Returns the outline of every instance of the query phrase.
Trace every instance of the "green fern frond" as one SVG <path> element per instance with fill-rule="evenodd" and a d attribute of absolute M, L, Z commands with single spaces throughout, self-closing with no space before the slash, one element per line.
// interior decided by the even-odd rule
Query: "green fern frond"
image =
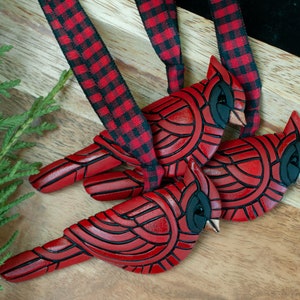
<path fill-rule="evenodd" d="M 29 165 L 29 168 L 27 169 L 16 169 L 16 171 L 15 172 L 11 172 L 8 174 L 0 178 L 0 185 L 3 185 L 15 180 L 37 174 L 38 172 L 38 168 L 35 166 L 37 165 Z"/>
<path fill-rule="evenodd" d="M 26 200 L 33 196 L 34 194 L 34 192 L 29 192 L 17 198 L 17 199 L 10 203 L 5 205 L 0 208 L 0 215 L 2 215 L 9 211 L 12 208 L 16 206 L 25 200 Z M 0 226 L 2 226 L 3 225 L 0 220 Z"/>
<path fill-rule="evenodd" d="M 5 53 L 10 51 L 13 47 L 12 45 L 4 45 L 0 46 L 0 57 L 4 56 Z"/>
<path fill-rule="evenodd" d="M 1 247 L 0 248 L 0 255 L 1 255 L 7 251 L 14 241 L 18 233 L 19 232 L 15 231 L 8 241 Z M 11 254 L 7 255 L 10 256 L 10 255 Z M 1 260 L 0 263 L 1 265 Z"/>
<path fill-rule="evenodd" d="M 22 180 L 18 180 L 2 188 L 0 192 L 0 207 L 6 203 L 9 199 L 16 191 L 18 188 L 23 182 Z"/>
<path fill-rule="evenodd" d="M 15 87 L 20 84 L 20 80 L 18 79 L 14 80 L 12 80 L 1 82 L 0 83 L 0 94 L 7 98 L 11 98 L 11 94 L 9 92 L 9 90 Z M 0 58 L 7 52 L 11 50 L 13 47 L 8 45 L 4 45 L 0 47 Z M 0 63 L 2 62 L 0 59 Z"/>
<path fill-rule="evenodd" d="M 11 164 L 11 160 L 9 158 L 5 158 L 1 161 L 0 168 L 0 174 L 5 174 L 9 171 Z"/>
<path fill-rule="evenodd" d="M 21 141 L 17 141 L 11 148 L 11 152 L 15 152 L 22 149 L 31 148 L 37 144 L 34 142 L 28 142 L 20 140 Z"/>
<path fill-rule="evenodd" d="M 46 97 L 38 97 L 34 102 L 29 110 L 25 120 L 22 125 L 16 124 L 17 125 L 8 129 L 5 135 L 0 153 L 0 163 L 7 153 L 12 152 L 11 150 L 20 138 L 31 126 L 35 119 L 36 119 L 59 109 L 59 105 L 57 105 L 54 99 L 56 95 L 62 88 L 66 82 L 72 74 L 71 70 L 67 71 L 63 71 L 58 82 Z M 43 129 L 38 125 L 36 128 L 37 132 L 40 128 L 43 133 Z"/>
<path fill-rule="evenodd" d="M 30 176 L 34 174 L 36 174 L 31 171 L 26 171 L 22 172 L 18 172 L 13 175 L 11 175 L 8 177 L 4 177 L 0 179 L 0 185 L 6 184 L 10 182 L 11 181 L 21 178 Z"/>
<path fill-rule="evenodd" d="M 36 134 L 41 135 L 46 131 L 51 131 L 57 128 L 57 125 L 52 123 L 44 122 L 38 126 L 31 126 L 26 129 L 24 133 L 27 134 Z"/>
<path fill-rule="evenodd" d="M 15 194 L 22 183 L 22 178 L 38 173 L 41 163 L 30 163 L 21 159 L 18 154 L 20 150 L 33 147 L 37 143 L 25 141 L 24 136 L 35 134 L 41 135 L 46 131 L 55 129 L 57 125 L 46 122 L 40 122 L 41 118 L 46 115 L 59 109 L 59 106 L 54 98 L 57 94 L 64 86 L 66 82 L 72 74 L 71 70 L 67 71 L 63 71 L 58 82 L 49 93 L 46 97 L 38 97 L 33 103 L 29 110 L 25 112 L 7 117 L 0 113 L 0 131 L 2 131 L 2 145 L 0 145 L 0 227 L 10 222 L 18 217 L 17 213 L 8 215 L 12 208 L 16 206 L 25 200 L 33 196 L 33 192 L 25 194 L 13 199 Z M 9 248 L 17 236 L 17 231 L 11 237 L 0 249 L 0 264 L 10 257 Z M 9 90 L 17 86 L 21 80 L 13 80 L 0 83 L 0 94 L 6 97 L 10 97 Z M 13 47 L 5 45 L 0 47 L 0 58 Z M 0 290 L 3 288 L 0 285 Z"/>
<path fill-rule="evenodd" d="M 11 215 L 7 217 L 5 214 L 5 211 L 4 213 L 0 213 L 0 226 L 3 226 L 8 223 L 18 218 L 19 216 L 19 214 L 18 213 Z"/>
<path fill-rule="evenodd" d="M 3 139 L 2 146 L 2 150 L 0 151 L 5 153 L 2 155 L 1 160 L 3 159 L 9 150 L 9 146 L 8 146 L 11 141 L 15 135 L 15 128 L 13 127 L 14 128 L 10 128 L 7 130 Z M 4 150 L 3 149 L 8 149 L 4 152 Z"/>
<path fill-rule="evenodd" d="M 28 113 L 27 111 L 18 115 L 16 114 L 12 116 L 6 117 L 1 116 L 0 119 L 0 130 L 6 130 L 10 128 L 14 128 L 14 127 L 22 125 L 26 120 L 28 117 Z"/>
<path fill-rule="evenodd" d="M 19 80 L 10 80 L 12 81 L 7 81 L 0 83 L 0 94 L 1 94 L 7 98 L 10 98 L 11 96 L 11 95 L 8 90 L 13 88 L 19 85 L 21 81 Z"/>
<path fill-rule="evenodd" d="M 12 252 L 8 252 L 6 253 L 0 257 L 0 265 L 2 265 L 6 260 L 10 258 L 12 254 L 10 253 Z M 8 245 L 7 250 L 10 247 L 16 238 L 17 234 L 16 233 L 16 237 L 15 235 L 14 237 L 9 244 L 7 243 Z M 3 288 L 0 284 L 0 291 L 4 289 Z M 7 245 L 5 243 L 5 245 L 3 247 Z"/>

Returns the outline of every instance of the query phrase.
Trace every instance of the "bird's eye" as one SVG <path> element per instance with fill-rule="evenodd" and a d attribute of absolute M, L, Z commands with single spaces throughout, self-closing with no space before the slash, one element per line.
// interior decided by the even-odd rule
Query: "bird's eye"
<path fill-rule="evenodd" d="M 210 219 L 211 213 L 210 201 L 207 196 L 202 191 L 198 191 L 194 193 L 194 194 L 190 199 L 187 206 L 186 213 L 186 217 L 188 226 L 191 231 L 191 232 L 199 234 L 198 233 L 205 227 L 207 219 Z"/>
<path fill-rule="evenodd" d="M 282 156 L 280 163 L 280 176 L 283 183 L 287 186 L 288 186 L 296 181 L 299 176 L 300 172 L 300 143 L 298 140 L 298 142 L 290 144 L 287 148 Z"/>
<path fill-rule="evenodd" d="M 209 104 L 211 109 L 211 111 L 213 118 L 217 125 L 218 125 L 224 129 L 229 120 L 230 114 L 234 107 L 234 100 L 232 90 L 230 86 L 226 83 L 224 81 L 220 81 L 212 88 L 209 100 Z"/>
<path fill-rule="evenodd" d="M 195 213 L 196 215 L 200 216 L 204 216 L 204 209 L 201 204 L 199 204 L 196 206 Z"/>
<path fill-rule="evenodd" d="M 220 94 L 218 97 L 218 104 L 226 104 L 227 102 L 226 96 L 224 92 L 222 90 Z"/>
<path fill-rule="evenodd" d="M 290 163 L 295 166 L 298 166 L 299 164 L 299 156 L 297 152 L 295 152 L 292 156 L 290 160 Z"/>

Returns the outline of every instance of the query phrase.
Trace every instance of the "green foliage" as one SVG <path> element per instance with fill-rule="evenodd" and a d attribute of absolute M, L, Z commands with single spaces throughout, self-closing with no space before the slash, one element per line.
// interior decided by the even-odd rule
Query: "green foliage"
<path fill-rule="evenodd" d="M 8 98 L 10 98 L 10 96 L 9 89 L 13 88 L 21 83 L 19 79 L 16 80 L 6 81 L 4 82 L 0 82 L 0 94 Z M 4 54 L 12 49 L 12 46 L 6 45 L 4 45 L 0 47 L 0 64 L 2 60 L 1 59 L 4 55 Z"/>
<path fill-rule="evenodd" d="M 19 150 L 30 148 L 36 145 L 34 142 L 25 141 L 28 135 L 36 134 L 41 135 L 46 131 L 56 128 L 55 124 L 40 121 L 42 117 L 59 109 L 59 107 L 54 98 L 61 89 L 72 74 L 70 70 L 68 71 L 63 71 L 58 82 L 46 97 L 38 97 L 33 103 L 30 109 L 20 114 L 16 114 L 11 116 L 4 116 L 0 113 L 0 132 L 3 136 L 0 154 L 0 227 L 18 217 L 18 214 L 9 214 L 11 209 L 23 201 L 31 197 L 34 192 L 16 197 L 14 196 L 22 183 L 22 178 L 38 173 L 40 163 L 29 163 L 22 159 L 18 154 Z M 0 265 L 10 256 L 9 248 L 17 236 L 16 231 L 9 240 L 2 246 L 0 246 Z M 9 90 L 17 86 L 21 82 L 19 80 L 0 82 L 0 94 L 6 97 L 11 97 Z M 0 62 L 3 55 L 13 47 L 4 45 L 0 47 Z"/>

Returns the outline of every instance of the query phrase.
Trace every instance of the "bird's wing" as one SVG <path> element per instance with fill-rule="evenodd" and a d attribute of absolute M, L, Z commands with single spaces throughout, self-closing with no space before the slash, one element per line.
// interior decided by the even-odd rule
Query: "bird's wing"
<path fill-rule="evenodd" d="M 124 202 L 104 212 L 99 213 L 72 226 L 64 231 L 65 235 L 81 247 L 94 256 L 111 263 L 135 272 L 148 273 L 155 273 L 164 271 L 179 263 L 190 251 L 198 238 L 198 234 L 194 234 L 189 231 L 182 233 L 180 227 L 183 227 L 180 223 L 184 215 L 179 200 L 181 196 L 181 188 L 183 188 L 183 183 L 179 183 L 175 185 L 170 185 L 166 188 L 140 196 Z M 185 240 L 180 240 L 180 234 L 184 234 L 183 235 Z"/>
<path fill-rule="evenodd" d="M 281 199 L 286 189 L 275 181 L 272 174 L 276 159 L 275 151 L 270 139 L 263 137 L 250 137 L 248 138 L 231 141 L 223 143 L 211 161 L 205 166 L 204 171 L 212 180 L 219 192 L 222 203 L 222 217 L 229 220 L 242 221 L 247 221 L 262 215 L 276 205 Z"/>

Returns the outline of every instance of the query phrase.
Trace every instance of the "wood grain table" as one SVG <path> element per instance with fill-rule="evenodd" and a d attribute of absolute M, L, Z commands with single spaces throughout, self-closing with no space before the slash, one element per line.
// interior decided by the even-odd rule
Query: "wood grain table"
<path fill-rule="evenodd" d="M 130 273 L 96 259 L 58 271 L 30 281 L 14 284 L 0 280 L 5 290 L 0 293 L 0 299 L 18 300 L 53 299 L 218 299 L 300 299 L 300 183 L 291 187 L 281 203 L 273 211 L 254 221 L 240 224 L 221 221 L 221 233 L 204 232 L 190 256 L 178 266 L 166 273 L 155 275 L 141 275 Z M 1 111 L 8 114 L 26 109 L 36 96 L 46 94 L 55 83 L 61 71 L 68 68 L 67 64 L 39 6 L 38 1 L 12 0 L 0 2 L 0 43 L 13 44 L 14 48 L 0 66 L 0 80 L 20 78 L 23 82 L 13 93 L 11 100 L 2 100 L 0 106 Z M 145 33 L 133 0 L 80 0 L 104 39 L 140 106 L 144 106 L 166 95 L 166 79 L 164 67 L 155 54 Z M 80 220 L 112 206 L 115 202 L 100 203 L 93 200 L 85 193 L 81 183 L 51 194 L 36 193 L 34 197 L 19 205 L 15 211 L 20 213 L 20 218 L 1 229 L 0 240 L 2 244 L 17 228 L 21 232 L 11 250 L 15 254 L 61 236 L 64 228 Z M 292 110 L 300 110 L 300 58 L 258 41 L 251 39 L 251 43 L 263 83 L 263 94 L 261 107 L 262 125 L 259 133 L 271 133 L 282 130 Z M 76 80 L 72 78 L 58 98 L 63 109 L 49 117 L 60 127 L 43 137 L 36 137 L 38 146 L 21 154 L 31 161 L 40 161 L 46 164 L 84 147 L 91 143 L 92 139 L 103 127 L 82 92 Z M 179 8 L 179 18 L 186 71 L 186 86 L 205 77 L 208 62 L 211 55 L 218 56 L 213 24 L 209 21 Z M 20 192 L 33 191 L 32 187 L 26 181 Z M 235 135 L 234 129 L 229 129 L 228 136 Z"/>

